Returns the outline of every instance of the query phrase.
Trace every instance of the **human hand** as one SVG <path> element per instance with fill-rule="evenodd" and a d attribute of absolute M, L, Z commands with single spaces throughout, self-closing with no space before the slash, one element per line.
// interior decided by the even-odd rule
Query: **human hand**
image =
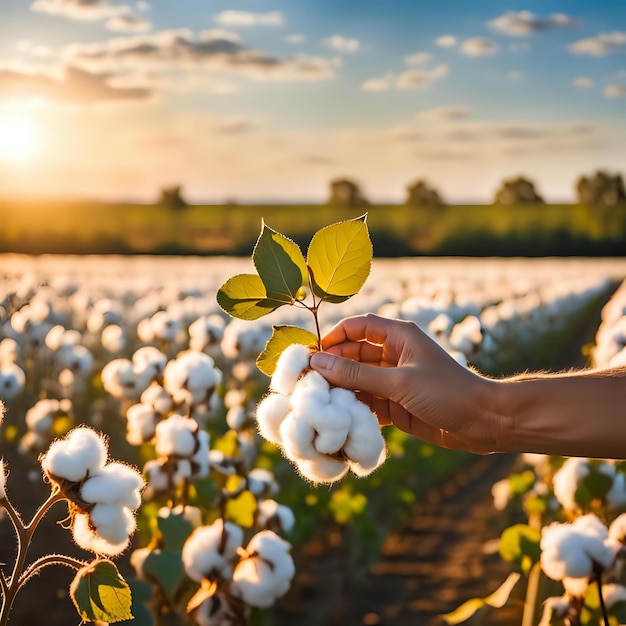
<path fill-rule="evenodd" d="M 393 424 L 404 431 L 427 441 L 447 448 L 462 449 L 478 453 L 488 453 L 500 450 L 502 437 L 506 435 L 506 420 L 488 410 L 490 395 L 496 382 L 480 376 L 460 365 L 427 335 L 411 322 L 389 319 L 370 314 L 344 319 L 329 331 L 322 340 L 323 351 L 313 355 L 310 365 L 334 385 L 356 390 L 357 396 L 375 412 L 381 425 Z"/>

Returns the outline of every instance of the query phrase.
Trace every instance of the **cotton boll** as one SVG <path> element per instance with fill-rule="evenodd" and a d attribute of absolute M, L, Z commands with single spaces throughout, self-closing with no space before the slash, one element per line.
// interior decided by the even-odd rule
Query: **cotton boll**
<path fill-rule="evenodd" d="M 302 409 L 304 410 L 312 405 L 322 408 L 330 402 L 330 388 L 328 383 L 317 371 L 310 371 L 302 378 L 297 383 L 291 396 L 291 405 L 296 410 Z"/>
<path fill-rule="evenodd" d="M 377 418 L 366 405 L 355 399 L 354 406 L 352 410 L 352 423 L 344 451 L 349 458 L 357 463 L 365 469 L 369 468 L 370 472 L 381 464 L 385 457 L 385 442 L 380 430 Z"/>
<path fill-rule="evenodd" d="M 272 606 L 276 600 L 275 587 L 275 582 L 273 576 L 273 571 L 269 565 L 261 559 L 254 557 L 240 562 L 235 569 L 231 586 L 231 592 L 242 599 L 247 605 L 262 608 L 266 608 Z"/>
<path fill-rule="evenodd" d="M 0 398 L 7 400 L 17 397 L 24 389 L 26 379 L 24 371 L 15 363 L 0 363 Z"/>
<path fill-rule="evenodd" d="M 213 578 L 217 575 L 226 578 L 231 576 L 233 569 L 233 561 L 237 555 L 237 550 L 243 542 L 243 532 L 241 528 L 229 522 L 219 519 L 210 526 L 203 526 L 195 529 L 186 541 L 183 547 L 181 556 L 186 573 L 193 580 L 199 583 L 203 580 Z"/>
<path fill-rule="evenodd" d="M 260 502 L 258 508 L 258 516 L 257 523 L 259 527 L 266 527 L 270 524 L 277 524 L 281 532 L 289 533 L 293 528 L 295 521 L 295 517 L 292 510 L 288 507 L 280 504 L 274 500 L 267 499 Z"/>
<path fill-rule="evenodd" d="M 247 417 L 247 413 L 244 406 L 233 406 L 227 411 L 226 418 L 227 425 L 233 430 L 239 431 L 248 421 Z"/>
<path fill-rule="evenodd" d="M 609 611 L 617 604 L 621 602 L 626 602 L 626 587 L 619 584 L 609 583 L 602 586 L 602 590 L 606 607 Z"/>
<path fill-rule="evenodd" d="M 123 541 L 117 544 L 112 544 L 94 532 L 90 526 L 89 515 L 85 514 L 78 514 L 74 516 L 72 524 L 72 532 L 74 540 L 79 547 L 97 554 L 112 556 L 119 554 L 125 550 L 129 543 L 128 537 Z"/>
<path fill-rule="evenodd" d="M 25 413 L 25 422 L 30 430 L 41 434 L 45 434 L 49 433 L 52 426 L 55 415 L 60 411 L 60 404 L 58 400 L 54 399 L 41 399 Z"/>
<path fill-rule="evenodd" d="M 615 472 L 613 478 L 613 483 L 610 490 L 606 493 L 606 500 L 609 505 L 615 508 L 622 509 L 626 503 L 626 477 L 623 472 Z"/>
<path fill-rule="evenodd" d="M 15 363 L 18 359 L 21 353 L 20 345 L 14 339 L 6 337 L 0 341 L 0 366 L 4 363 L 8 364 Z"/>
<path fill-rule="evenodd" d="M 508 505 L 511 496 L 509 479 L 508 478 L 496 482 L 492 487 L 491 492 L 494 503 L 494 508 L 498 511 L 503 511 Z"/>
<path fill-rule="evenodd" d="M 42 468 L 46 474 L 52 478 L 63 479 L 75 482 L 81 481 L 90 473 L 97 472 L 103 468 L 106 462 L 108 452 L 106 444 L 102 436 L 92 429 L 84 427 L 78 427 L 71 431 L 65 438 L 54 441 L 46 453 L 41 459 Z"/>
<path fill-rule="evenodd" d="M 155 446 L 157 454 L 161 456 L 173 456 L 188 457 L 193 455 L 196 450 L 197 444 L 197 440 L 198 424 L 193 419 L 180 415 L 172 415 L 166 420 L 159 422 L 156 427 L 155 432 L 156 441 Z"/>
<path fill-rule="evenodd" d="M 147 477 L 148 482 L 152 490 L 156 492 L 163 492 L 167 490 L 169 486 L 169 477 L 161 462 L 155 459 L 146 462 L 143 468 L 143 472 Z"/>
<path fill-rule="evenodd" d="M 273 472 L 262 468 L 253 468 L 248 474 L 248 488 L 257 498 L 268 497 L 278 494 L 279 486 L 275 479 Z"/>
<path fill-rule="evenodd" d="M 214 449 L 209 451 L 208 456 L 208 460 L 209 468 L 224 476 L 231 476 L 236 474 L 236 468 L 231 459 L 225 456 L 223 452 Z"/>
<path fill-rule="evenodd" d="M 102 370 L 101 377 L 104 388 L 109 394 L 118 399 L 131 398 L 138 398 L 143 390 L 141 387 L 141 381 L 134 371 L 132 362 L 127 359 L 116 359 L 106 364 Z"/>
<path fill-rule="evenodd" d="M 575 499 L 575 494 L 581 480 L 590 473 L 590 468 L 587 459 L 573 457 L 566 460 L 562 466 L 555 474 L 553 478 L 553 486 L 554 494 L 558 501 L 566 510 L 575 511 L 579 509 Z"/>
<path fill-rule="evenodd" d="M 186 505 L 178 505 L 171 509 L 167 507 L 161 507 L 158 512 L 158 518 L 166 519 L 172 516 L 179 517 L 181 516 L 185 520 L 194 528 L 200 527 L 202 523 L 202 511 L 197 507 Z"/>
<path fill-rule="evenodd" d="M 174 319 L 165 311 L 159 311 L 154 314 L 150 320 L 151 329 L 154 338 L 160 341 L 173 342 L 180 328 L 180 322 Z"/>
<path fill-rule="evenodd" d="M 316 459 L 320 454 L 315 448 L 313 443 L 316 435 L 315 430 L 306 422 L 300 419 L 294 411 L 285 418 L 280 427 L 280 433 L 282 441 L 283 451 L 286 457 L 293 462 Z"/>
<path fill-rule="evenodd" d="M 215 314 L 208 316 L 203 316 L 198 318 L 189 326 L 190 348 L 194 350 L 207 352 L 211 356 L 215 356 L 219 351 L 219 345 L 223 337 L 225 324 L 224 319 L 219 315 Z"/>
<path fill-rule="evenodd" d="M 197 450 L 191 459 L 193 476 L 198 479 L 208 476 L 210 469 L 210 461 L 209 452 L 210 436 L 208 432 L 201 430 L 197 433 L 198 444 L 198 448 Z"/>
<path fill-rule="evenodd" d="M 132 445 L 138 446 L 145 442 L 150 441 L 154 436 L 158 417 L 151 405 L 143 404 L 136 404 L 129 407 L 126 414 L 127 422 L 127 430 L 126 439 Z"/>
<path fill-rule="evenodd" d="M 4 460 L 0 459 L 0 499 L 6 498 L 6 470 Z"/>
<path fill-rule="evenodd" d="M 111 462 L 98 472 L 88 478 L 82 486 L 80 491 L 81 497 L 87 503 L 118 503 L 133 509 L 139 508 L 140 500 L 139 492 L 145 486 L 142 477 L 134 468 L 119 462 Z"/>
<path fill-rule="evenodd" d="M 163 375 L 163 372 L 167 362 L 167 356 L 153 346 L 144 346 L 135 351 L 132 357 L 133 366 L 135 371 L 140 378 L 147 381 L 143 389 L 147 388 L 152 381 L 160 379 Z"/>
<path fill-rule="evenodd" d="M 280 394 L 270 393 L 263 398 L 257 406 L 256 413 L 257 426 L 262 437 L 274 444 L 281 445 L 283 441 L 280 432 L 280 427 L 290 410 L 290 402 L 289 398 Z"/>
<path fill-rule="evenodd" d="M 229 605 L 229 600 L 222 594 L 218 592 L 203 602 L 189 613 L 189 617 L 199 626 L 233 626 L 241 620 L 234 614 Z"/>
<path fill-rule="evenodd" d="M 232 388 L 227 391 L 224 396 L 224 406 L 229 409 L 241 405 L 245 405 L 248 397 L 248 393 L 244 389 L 236 388 Z"/>
<path fill-rule="evenodd" d="M 141 403 L 149 405 L 158 413 L 162 415 L 165 415 L 173 409 L 173 402 L 171 396 L 162 386 L 155 382 L 153 382 L 141 395 Z"/>
<path fill-rule="evenodd" d="M 573 597 L 582 598 L 585 594 L 589 585 L 589 578 L 588 576 L 580 578 L 575 578 L 567 577 L 563 578 L 562 583 L 565 590 L 569 595 Z"/>
<path fill-rule="evenodd" d="M 113 545 L 123 544 L 136 529 L 136 522 L 134 516 L 130 510 L 117 504 L 96 504 L 90 512 L 89 515 L 91 523 L 95 526 L 98 536 Z"/>
<path fill-rule="evenodd" d="M 626 543 L 626 513 L 623 513 L 613 520 L 609 528 L 608 534 L 610 539 L 622 543 Z"/>
<path fill-rule="evenodd" d="M 88 349 L 81 345 L 64 345 L 57 353 L 56 357 L 60 366 L 69 369 L 75 373 L 80 374 L 89 374 L 93 368 L 93 357 Z"/>
<path fill-rule="evenodd" d="M 119 354 L 126 348 L 127 342 L 127 337 L 122 327 L 116 324 L 112 324 L 107 326 L 102 330 L 101 339 L 102 346 L 109 352 L 115 354 Z"/>
<path fill-rule="evenodd" d="M 44 340 L 46 347 L 53 351 L 58 350 L 63 344 L 63 336 L 66 330 L 62 325 L 55 325 L 48 331 L 46 335 Z"/>
<path fill-rule="evenodd" d="M 324 455 L 318 455 L 318 457 L 312 460 L 301 460 L 297 462 L 297 467 L 303 477 L 315 483 L 332 483 L 342 478 L 347 472 L 349 468 L 347 462 Z"/>
<path fill-rule="evenodd" d="M 306 346 L 299 344 L 291 344 L 282 352 L 276 364 L 276 367 L 272 377 L 270 386 L 271 390 L 285 395 L 291 395 L 298 379 L 304 370 L 308 367 L 311 354 L 310 349 Z"/>

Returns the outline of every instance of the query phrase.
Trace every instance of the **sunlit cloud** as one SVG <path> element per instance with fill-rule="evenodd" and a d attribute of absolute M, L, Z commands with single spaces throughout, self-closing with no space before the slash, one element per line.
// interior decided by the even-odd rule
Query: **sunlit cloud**
<path fill-rule="evenodd" d="M 285 25 L 285 20 L 283 14 L 277 11 L 265 13 L 254 13 L 246 11 L 227 10 L 218 14 L 214 17 L 214 21 L 222 26 L 231 27 L 243 27 L 266 26 L 279 27 Z"/>
<path fill-rule="evenodd" d="M 381 92 L 388 91 L 392 85 L 393 77 L 394 76 L 389 75 L 381 77 L 376 77 L 369 79 L 365 81 L 361 84 L 361 90 L 367 92 Z"/>
<path fill-rule="evenodd" d="M 129 12 L 127 13 L 122 13 L 111 18 L 107 21 L 105 25 L 108 30 L 116 32 L 129 33 L 143 33 L 152 29 L 152 23 L 133 13 Z"/>
<path fill-rule="evenodd" d="M 126 5 L 113 4 L 107 0 L 36 0 L 31 5 L 31 10 L 38 12 L 65 17 L 77 20 L 98 20 L 110 18 L 130 11 L 130 7 Z"/>
<path fill-rule="evenodd" d="M 417 119 L 433 121 L 444 121 L 464 119 L 468 118 L 471 114 L 471 110 L 469 107 L 458 105 L 449 105 L 425 110 L 418 113 L 416 117 Z"/>
<path fill-rule="evenodd" d="M 442 48 L 454 48 L 457 44 L 457 38 L 452 35 L 442 35 L 435 39 L 435 45 Z"/>
<path fill-rule="evenodd" d="M 287 43 L 292 44 L 300 44 L 306 42 L 307 38 L 306 35 L 299 33 L 293 33 L 285 36 L 283 40 Z"/>
<path fill-rule="evenodd" d="M 580 76 L 573 79 L 571 85 L 577 88 L 589 88 L 593 86 L 594 82 L 591 78 Z"/>
<path fill-rule="evenodd" d="M 338 34 L 335 34 L 323 40 L 324 44 L 338 52 L 343 53 L 354 53 L 358 51 L 360 47 L 360 42 L 354 38 L 348 38 Z"/>
<path fill-rule="evenodd" d="M 444 78 L 448 73 L 449 69 L 447 65 L 441 64 L 432 69 L 416 70 L 408 70 L 402 73 L 397 77 L 396 86 L 400 89 L 408 90 L 425 88 Z"/>
<path fill-rule="evenodd" d="M 504 34 L 511 36 L 528 36 L 538 32 L 547 30 L 577 26 L 581 24 L 581 20 L 562 13 L 556 13 L 544 18 L 535 15 L 529 11 L 510 11 L 488 22 L 488 24 L 492 29 Z"/>
<path fill-rule="evenodd" d="M 466 40 L 460 45 L 459 50 L 463 55 L 473 57 L 480 57 L 495 54 L 499 48 L 498 44 L 487 38 L 483 37 L 475 37 Z"/>
<path fill-rule="evenodd" d="M 427 64 L 428 62 L 432 60 L 433 56 L 431 53 L 425 52 L 418 52 L 411 54 L 404 57 L 404 63 L 409 66 L 418 66 Z"/>
<path fill-rule="evenodd" d="M 137 71 L 167 71 L 183 68 L 190 68 L 238 73 L 254 80 L 278 81 L 326 80 L 334 75 L 332 59 L 299 55 L 292 58 L 279 58 L 244 46 L 236 37 L 224 31 L 206 31 L 196 35 L 186 29 L 160 31 L 145 35 L 111 39 L 102 43 L 84 44 L 75 44 L 65 47 L 62 57 L 68 62 L 95 71 L 121 73 Z"/>
<path fill-rule="evenodd" d="M 578 40 L 569 46 L 569 51 L 576 54 L 599 57 L 605 56 L 611 53 L 616 52 L 626 47 L 626 32 L 620 31 L 615 31 L 608 33 L 601 33 L 595 37 Z"/>
<path fill-rule="evenodd" d="M 613 98 L 626 97 L 626 85 L 608 85 L 604 90 L 604 96 L 607 98 Z"/>

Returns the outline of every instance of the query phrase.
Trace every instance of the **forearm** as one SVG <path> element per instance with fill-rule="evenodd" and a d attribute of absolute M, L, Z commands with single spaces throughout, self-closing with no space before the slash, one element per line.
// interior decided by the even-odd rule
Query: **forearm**
<path fill-rule="evenodd" d="M 533 452 L 569 456 L 581 456 L 597 458 L 626 458 L 626 368 L 599 371 L 592 370 L 572 373 L 494 381 L 492 410 L 507 424 L 507 435 L 503 442 L 503 451 L 520 452 Z"/>

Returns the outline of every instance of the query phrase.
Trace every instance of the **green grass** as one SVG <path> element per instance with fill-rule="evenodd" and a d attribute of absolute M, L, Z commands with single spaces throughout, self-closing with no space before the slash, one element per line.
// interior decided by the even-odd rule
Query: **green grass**
<path fill-rule="evenodd" d="M 262 218 L 270 226 L 305 245 L 316 230 L 333 222 L 356 217 L 366 210 L 377 256 L 394 256 L 412 254 L 525 255 L 626 255 L 626 204 L 608 211 L 582 205 L 453 205 L 436 209 L 428 209 L 395 205 L 375 205 L 364 208 L 345 208 L 322 205 L 197 205 L 174 211 L 158 205 L 57 202 L 0 202 L 0 251 L 37 253 L 48 252 L 102 253 L 113 252 L 227 254 L 249 254 L 259 232 Z"/>

